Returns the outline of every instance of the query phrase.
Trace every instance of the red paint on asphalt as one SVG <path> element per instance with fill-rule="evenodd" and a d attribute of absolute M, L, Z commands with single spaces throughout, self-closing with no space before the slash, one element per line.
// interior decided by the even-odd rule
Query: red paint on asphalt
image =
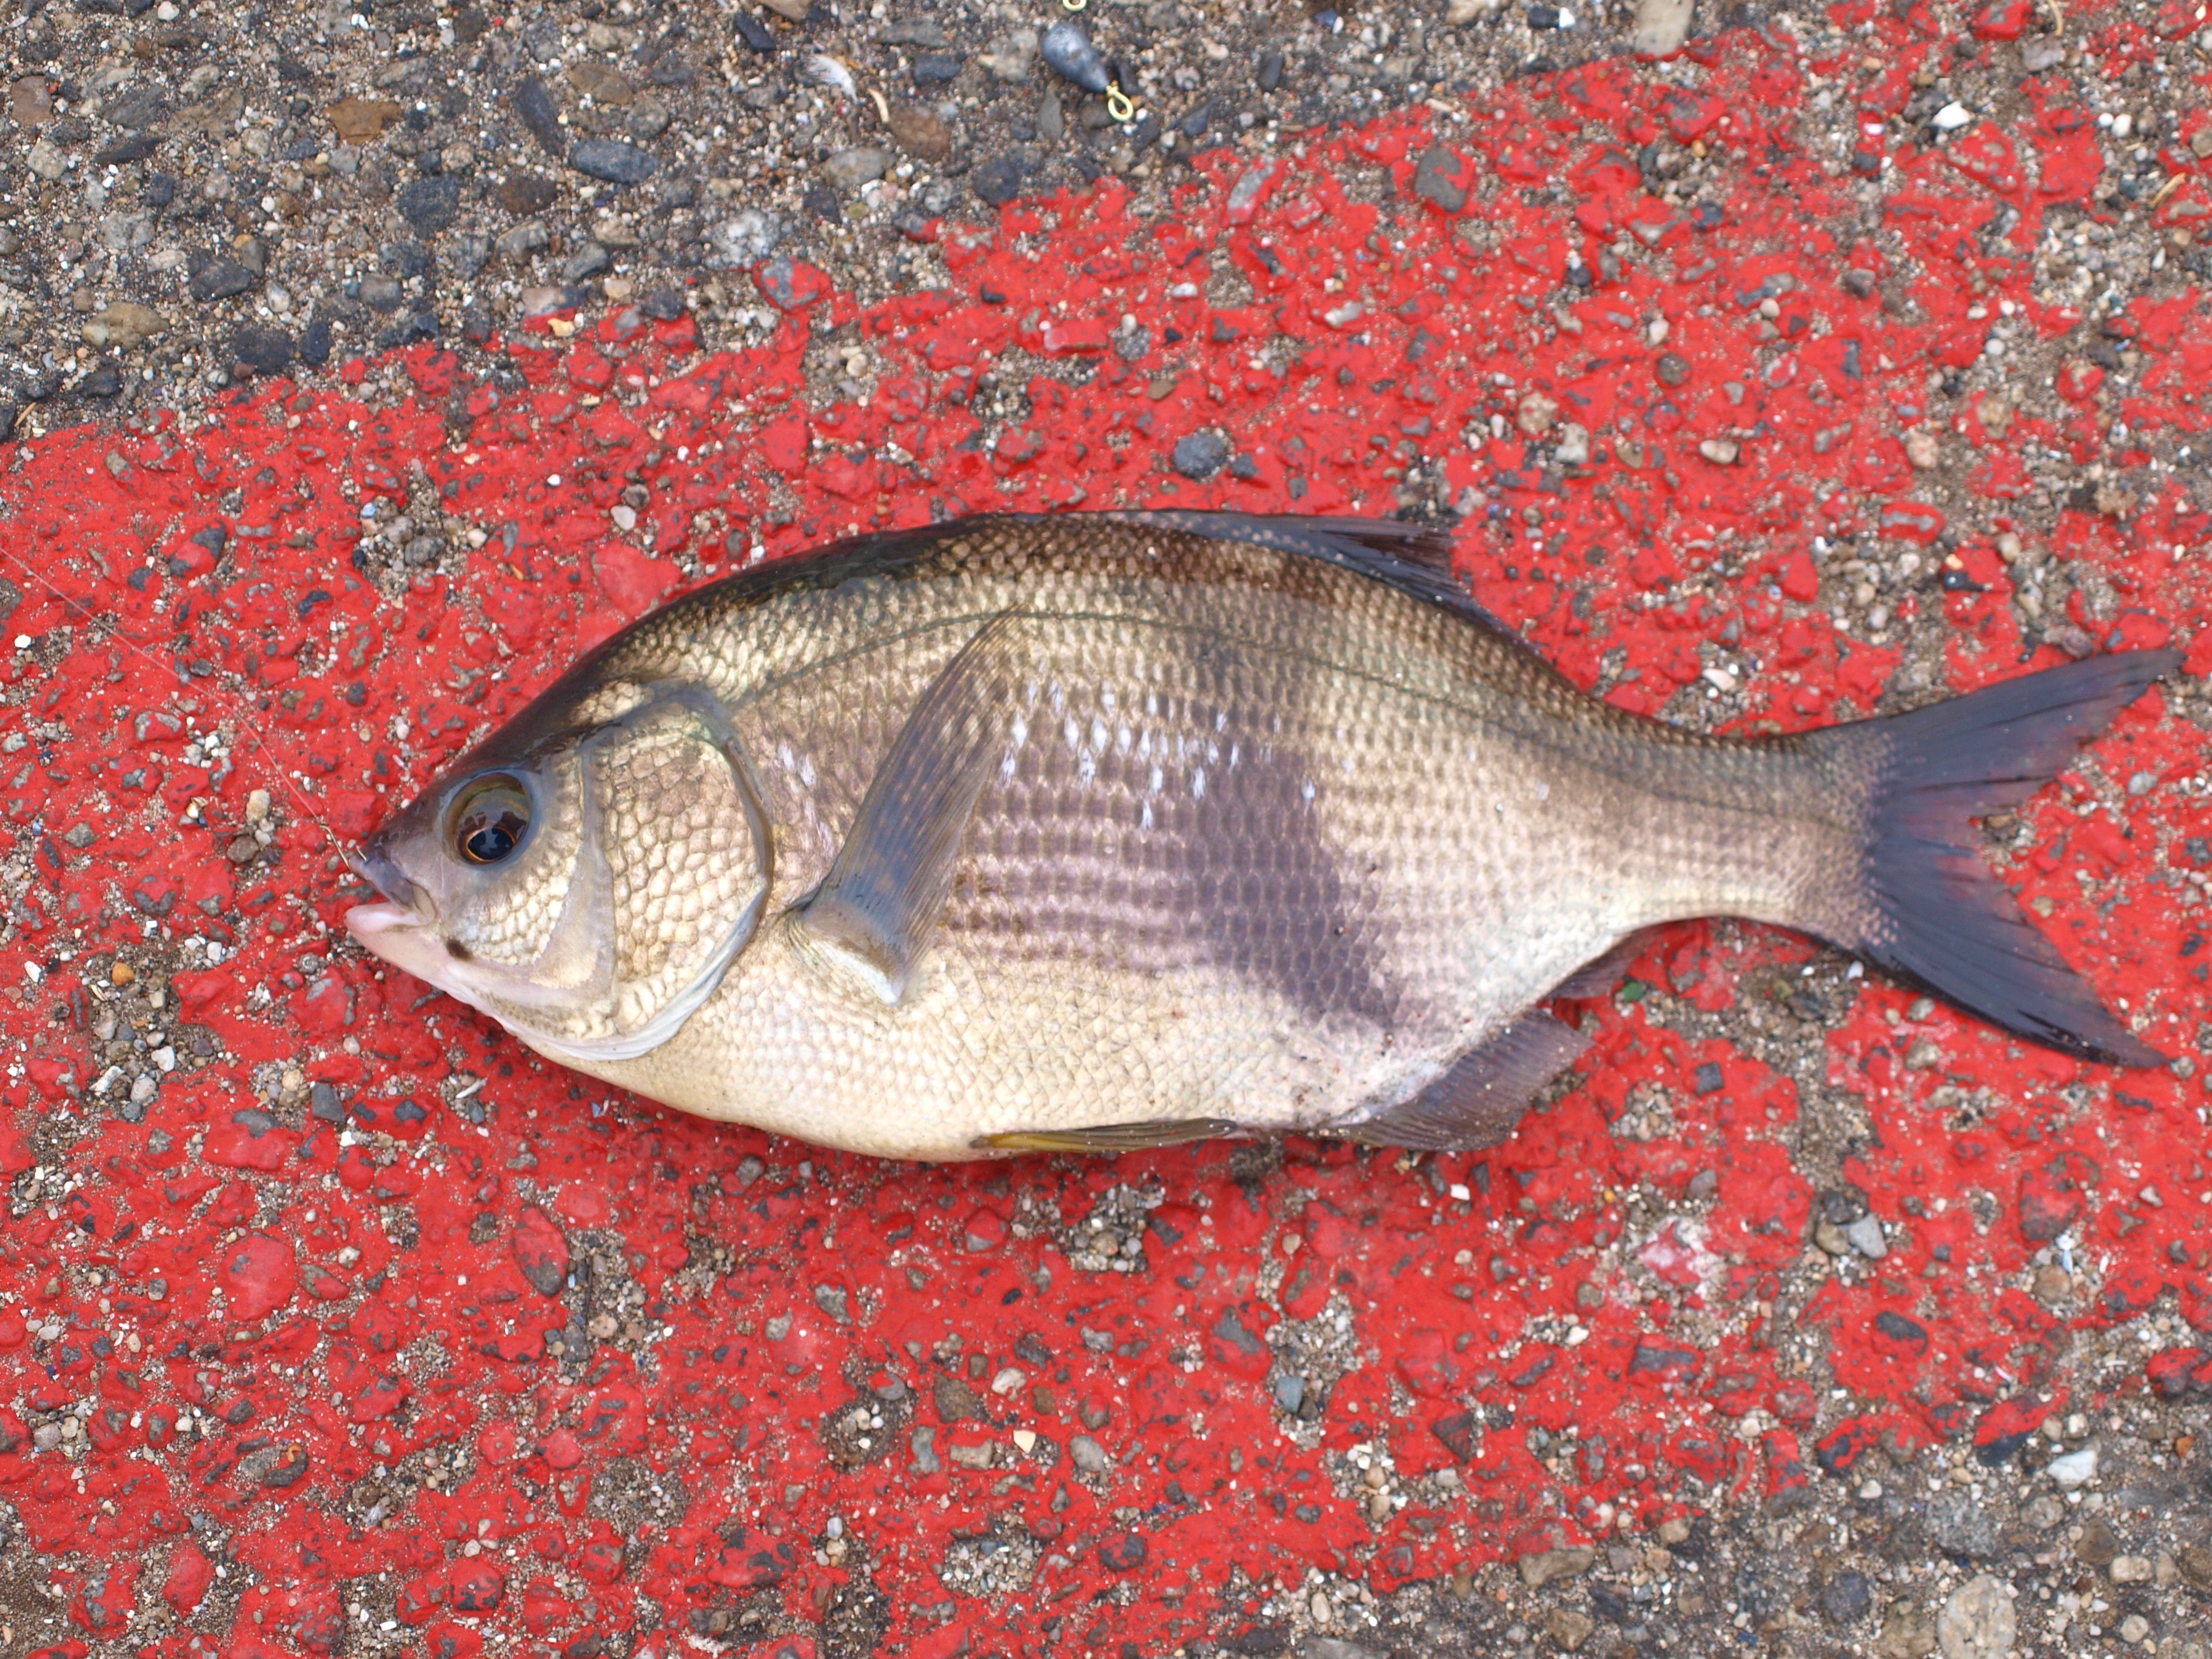
<path fill-rule="evenodd" d="M 2093 191 L 2099 151 L 2061 85 L 2016 124 L 1925 155 L 1887 132 L 1888 222 L 1921 262 L 1908 322 L 1844 284 L 1881 256 L 1835 240 L 1854 202 L 1789 136 L 1804 68 L 1777 41 L 1741 30 L 1698 46 L 1693 88 L 1618 63 L 1525 82 L 1486 109 L 1451 167 L 1492 246 L 1473 252 L 1426 206 L 1392 234 L 1346 182 L 1377 166 L 1403 193 L 1431 136 L 1423 112 L 1259 163 L 1205 156 L 1169 216 L 1133 219 L 1115 185 L 939 230 L 951 284 L 866 307 L 803 269 L 767 282 L 788 310 L 765 345 L 702 356 L 689 326 L 618 316 L 501 347 L 523 389 L 497 390 L 481 356 L 412 352 L 408 394 L 374 408 L 342 386 L 254 388 L 203 431 L 54 434 L 11 460 L 0 548 L 16 586 L 0 807 L 15 838 L 0 1165 L 41 1194 L 0 1235 L 0 1477 L 84 1637 L 122 1637 L 157 1603 L 230 1653 L 327 1650 L 364 1598 L 443 1654 L 615 1635 L 661 1608 L 645 1650 L 678 1651 L 685 1632 L 804 1640 L 864 1559 L 905 1654 L 1038 1642 L 1109 1652 L 1234 1627 L 1316 1565 L 1387 1587 L 1721 1499 L 1787 1493 L 1863 1451 L 1972 1435 L 1987 1453 L 2102 1385 L 2065 1370 L 2064 1325 L 2130 1319 L 2170 1288 L 2191 1322 L 2212 1328 L 2203 1080 L 2083 1066 L 1876 983 L 1828 1039 L 1830 1082 L 1863 1097 L 1871 1127 L 1848 1164 L 1892 1243 L 1796 1315 L 1827 1334 L 1835 1395 L 1782 1364 L 1766 1317 L 1815 1200 L 1784 1141 L 1801 1108 L 1793 1085 L 1723 1041 L 1685 1041 L 1626 1000 L 1586 1005 L 1583 1082 L 1496 1152 L 1419 1162 L 1293 1142 L 1279 1170 L 1238 1181 L 1234 1148 L 944 1170 L 878 1165 L 673 1116 L 543 1066 L 480 1019 L 331 942 L 349 896 L 316 815 L 352 836 L 584 648 L 676 586 L 678 549 L 718 568 L 957 510 L 1156 505 L 1385 512 L 1412 468 L 1477 492 L 1458 549 L 1477 594 L 1576 680 L 1647 712 L 1708 673 L 1747 690 L 1742 729 L 1800 728 L 1869 709 L 1899 654 L 1840 634 L 1820 605 L 1814 536 L 1931 544 L 1947 579 L 1898 603 L 1944 606 L 1955 691 L 2060 659 L 2022 647 L 1995 540 L 2045 448 L 2142 479 L 2135 434 L 2202 431 L 2212 321 L 2193 293 L 2102 321 L 2148 365 L 2116 409 L 2086 360 L 2058 372 L 2068 424 L 1960 413 L 1938 439 L 1978 455 L 1966 522 L 1918 501 L 1903 449 L 1931 367 L 2100 325 L 2037 302 L 2021 254 L 2052 204 Z M 2185 876 L 2208 863 L 2201 736 L 2150 696 L 2094 749 L 2121 813 L 2071 774 L 2035 802 L 2025 892 L 2061 949 L 2171 1054 L 2191 1052 L 2212 953 Z M 2154 484 L 2124 520 L 2069 509 L 2053 551 L 2104 573 L 2114 614 L 2070 618 L 2109 647 L 2179 642 L 2212 670 L 2203 517 Z M 91 1035 L 86 956 L 124 947 L 168 996 L 158 1013 L 216 1033 L 221 1057 L 181 1062 L 132 1122 Z M 366 503 L 404 504 L 415 466 L 452 512 L 494 532 L 461 574 L 382 601 L 346 560 Z M 1664 933 L 1631 971 L 1715 1012 L 1794 974 L 1811 948 L 1779 933 L 1697 924 Z M 1273 1327 L 1335 1318 L 1362 1362 L 1334 1386 L 1310 1449 L 1286 1436 L 1269 1381 Z M 546 1349 L 579 1264 L 613 1251 L 629 1268 L 635 1328 L 564 1376 Z M 1891 114 L 1940 30 L 1867 3 L 1838 9 L 1893 67 L 1813 66 Z M 1662 129 L 1728 158 L 1724 202 L 1676 210 L 1642 190 L 1632 150 Z M 1016 349 L 1092 366 L 1087 386 L 1035 377 L 1025 419 L 989 432 L 966 407 L 975 372 Z M 1084 1224 L 1120 1188 L 1153 1203 L 1142 1257 L 1078 1272 L 1043 1233 Z M 812 404 L 799 374 L 809 331 L 852 320 L 878 374 L 866 404 Z M 1465 1495 L 1409 1502 L 1377 1522 L 1342 1469 L 1360 1446 L 1408 1476 L 1455 1466 Z M 2057 1243 L 2096 1288 L 2083 1312 L 2055 1315 L 2018 1289 L 2031 1252 Z M 1516 426 L 1533 397 L 1590 434 L 1587 466 L 1561 471 Z M 991 1538 L 1035 1567 L 989 1604 L 945 1581 Z M 258 1109 L 254 1070 L 289 1066 L 343 1115 Z M 1201 484 L 1167 469 L 1176 439 L 1218 428 L 1239 461 Z M 228 861 L 257 787 L 276 798 L 274 864 Z M 981 1407 L 941 1422 L 933 1393 L 951 1340 Z M 2118 1388 L 2212 1387 L 2191 1344 Z M 1251 304 L 1218 311 L 1202 295 L 1215 248 L 1251 283 Z M 85 1425 L 80 1455 L 38 1449 L 27 1427 L 71 1413 Z M 1586 1455 L 1547 1468 L 1526 1433 L 1573 1425 Z M 2074 9 L 2101 52 L 2125 53 L 2138 26 Z M 1615 271 L 1604 247 L 1622 233 L 1672 256 Z M 610 514 L 630 479 L 653 490 L 629 534 Z M 1975 36 L 2009 39 L 2025 7 L 1978 13 Z M 1111 1468 L 1079 1476 L 1065 1449 L 1087 1433 Z M 2020 216 L 1986 253 L 1971 234 L 2004 204 Z M 1152 332 L 1137 362 L 1114 351 L 1127 316 Z M 390 1468 L 437 1475 L 371 1506 Z M 1624 1242 L 1632 1192 L 1665 1218 Z M 1611 1126 L 1664 1103 L 1650 1139 Z M 887 1425 L 859 1444 L 856 1399 Z"/>

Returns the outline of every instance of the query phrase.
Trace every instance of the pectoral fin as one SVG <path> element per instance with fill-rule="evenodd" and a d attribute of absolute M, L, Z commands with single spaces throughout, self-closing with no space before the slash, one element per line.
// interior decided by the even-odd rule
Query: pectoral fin
<path fill-rule="evenodd" d="M 1166 1119 L 1073 1129 L 1016 1132 L 977 1137 L 971 1144 L 978 1150 L 1023 1152 L 1065 1152 L 1091 1153 L 1116 1152 L 1173 1146 L 1237 1134 L 1241 1126 L 1223 1118 Z"/>
<path fill-rule="evenodd" d="M 1427 1151 L 1473 1151 L 1499 1143 L 1509 1134 L 1535 1092 L 1589 1047 L 1589 1039 L 1545 1012 L 1528 1012 L 1488 1042 L 1460 1055 L 1439 1079 L 1410 1099 L 1361 1123 L 1335 1127 L 1325 1132 L 1370 1144 Z"/>
<path fill-rule="evenodd" d="M 899 1002 L 932 939 L 947 896 L 965 830 L 980 793 L 1015 741 L 1018 716 L 1010 647 L 1012 617 L 1005 613 L 986 623 L 939 673 L 909 716 L 875 774 L 830 873 L 814 894 L 793 911 L 793 925 L 812 948 L 859 975 L 889 1005 Z"/>

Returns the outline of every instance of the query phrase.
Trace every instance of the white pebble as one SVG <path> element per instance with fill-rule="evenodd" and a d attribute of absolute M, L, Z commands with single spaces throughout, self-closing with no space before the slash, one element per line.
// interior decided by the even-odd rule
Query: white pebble
<path fill-rule="evenodd" d="M 2098 1454 L 2095 1446 L 2087 1446 L 2054 1459 L 2044 1467 L 2045 1474 L 2063 1488 L 2069 1490 L 2080 1487 L 2094 1478 L 2098 1466 Z"/>

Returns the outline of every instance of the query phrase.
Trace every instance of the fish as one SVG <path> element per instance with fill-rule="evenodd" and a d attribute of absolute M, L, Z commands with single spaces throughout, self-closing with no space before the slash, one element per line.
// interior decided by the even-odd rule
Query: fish
<path fill-rule="evenodd" d="M 355 866 L 383 896 L 346 916 L 366 950 L 489 1016 L 544 1058 L 679 1110 L 882 1158 L 941 1161 L 1302 1133 L 1419 1150 L 1492 1146 L 1589 1042 L 1553 1005 L 1605 989 L 1653 927 L 1723 915 L 1807 933 L 2030 1042 L 2120 1066 L 2162 1062 L 2068 967 L 1982 857 L 1977 821 L 2017 806 L 2180 659 L 2171 648 L 2097 655 L 1895 715 L 1748 739 L 1679 730 L 1586 695 L 1477 604 L 1452 575 L 1447 533 L 1398 521 L 1161 512 L 983 515 L 835 543 L 708 583 L 615 633 L 447 769 L 362 843 Z"/>

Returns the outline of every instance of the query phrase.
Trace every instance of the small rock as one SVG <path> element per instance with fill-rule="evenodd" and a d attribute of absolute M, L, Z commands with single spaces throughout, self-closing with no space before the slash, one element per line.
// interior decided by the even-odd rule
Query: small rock
<path fill-rule="evenodd" d="M 1445 22 L 1450 27 L 1462 27 L 1468 23 L 1493 15 L 1502 9 L 1503 0 L 1449 0 L 1445 15 Z"/>
<path fill-rule="evenodd" d="M 1573 1608 L 1554 1607 L 1547 1613 L 1545 1622 L 1546 1634 L 1559 1650 L 1571 1653 L 1579 1651 L 1595 1629 L 1595 1622 L 1589 1615 Z"/>
<path fill-rule="evenodd" d="M 652 155 L 620 139 L 587 138 L 578 141 L 568 151 L 568 164 L 575 170 L 599 179 L 620 185 L 633 185 L 642 183 L 658 170 L 659 161 Z"/>
<path fill-rule="evenodd" d="M 1861 1217 L 1844 1230 L 1845 1236 L 1852 1247 L 1859 1255 L 1871 1260 L 1881 1260 L 1888 1252 L 1881 1220 L 1870 1213 Z"/>
<path fill-rule="evenodd" d="M 805 22 L 811 8 L 811 0 L 763 0 L 763 3 L 778 15 L 793 22 Z"/>
<path fill-rule="evenodd" d="M 402 119 L 405 112 L 402 105 L 388 100 L 354 96 L 339 100 L 326 107 L 325 112 L 338 139 L 345 144 L 360 145 L 375 142 L 386 127 Z"/>
<path fill-rule="evenodd" d="M 822 166 L 823 173 L 835 187 L 848 192 L 859 190 L 862 185 L 881 179 L 896 161 L 890 150 L 876 148 L 851 148 L 836 152 Z"/>
<path fill-rule="evenodd" d="M 994 206 L 1002 206 L 1018 198 L 1027 170 L 1020 158 L 1012 155 L 997 155 L 975 167 L 969 177 L 970 185 L 980 198 Z"/>
<path fill-rule="evenodd" d="M 1820 1591 L 1820 1604 L 1823 1615 L 1834 1624 L 1849 1626 L 1867 1617 L 1872 1607 L 1872 1594 L 1865 1576 L 1855 1571 L 1844 1571 L 1829 1579 Z"/>
<path fill-rule="evenodd" d="M 1595 1558 L 1593 1550 L 1586 1547 L 1571 1547 L 1522 1557 L 1517 1565 L 1522 1582 L 1528 1588 L 1536 1589 L 1559 1579 L 1577 1577 L 1587 1571 Z"/>
<path fill-rule="evenodd" d="M 1064 19 L 1046 30 L 1040 49 L 1048 66 L 1066 79 L 1086 91 L 1103 94 L 1110 82 L 1103 59 L 1079 25 Z"/>
<path fill-rule="evenodd" d="M 1936 1638 L 1946 1659 L 2006 1659 L 2017 1636 L 2017 1620 L 2006 1585 L 1989 1574 L 1978 1574 L 1962 1586 L 1948 1599 L 1936 1620 Z"/>
<path fill-rule="evenodd" d="M 2038 35 L 2021 44 L 2022 65 L 2031 73 L 2043 73 L 2057 67 L 2064 61 L 2065 43 L 2057 37 Z"/>
<path fill-rule="evenodd" d="M 2074 1549 L 2075 1557 L 2084 1565 L 2094 1568 L 2104 1568 L 2114 1562 L 2120 1555 L 2119 1540 L 2109 1523 L 2100 1516 L 2092 1516 L 2083 1523 Z"/>
<path fill-rule="evenodd" d="M 1668 57 L 1680 49 L 1686 36 L 1693 9 L 1693 0 L 1638 0 L 1631 50 L 1640 55 L 1655 58 Z"/>
<path fill-rule="evenodd" d="M 1110 1459 L 1097 1442 L 1089 1435 L 1078 1435 L 1072 1437 L 1068 1444 L 1070 1457 L 1079 1472 L 1093 1474 L 1103 1474 L 1112 1468 Z"/>
<path fill-rule="evenodd" d="M 2071 1490 L 2081 1486 L 2094 1478 L 2098 1467 L 2098 1454 L 2095 1446 L 2086 1446 L 2055 1458 L 2044 1466 L 2043 1474 L 2063 1489 Z"/>
<path fill-rule="evenodd" d="M 1991 1559 L 2002 1553 L 2002 1540 L 1995 1510 L 1987 1504 L 1962 1489 L 1950 1489 L 1930 1498 L 1927 1507 L 1925 1524 L 1929 1539 L 1948 1554 L 1968 1560 Z"/>
<path fill-rule="evenodd" d="M 2112 1580 L 2117 1583 L 2150 1583 L 2154 1576 L 2154 1565 L 2149 1558 L 2142 1555 L 2124 1554 L 2114 1557 L 2108 1569 Z"/>
<path fill-rule="evenodd" d="M 566 136 L 559 123 L 557 108 L 545 84 L 535 76 L 526 76 L 517 87 L 514 100 L 516 110 L 525 125 L 548 155 L 559 159 L 567 148 Z M 399 112 L 394 106 L 395 116 Z"/>
<path fill-rule="evenodd" d="M 1516 425 L 1521 432 L 1528 436 L 1540 436 L 1550 430 L 1557 417 L 1559 404 L 1555 400 L 1541 392 L 1532 392 L 1522 398 L 1516 409 Z"/>
<path fill-rule="evenodd" d="M 1284 1373 L 1276 1376 L 1272 1391 L 1275 1404 L 1284 1411 L 1295 1413 L 1303 1403 L 1305 1396 L 1305 1384 L 1304 1379 L 1296 1374 Z"/>
<path fill-rule="evenodd" d="M 771 54 L 777 50 L 775 36 L 767 27 L 750 13 L 741 9 L 733 15 L 732 27 L 738 38 L 750 50 L 762 55 Z"/>
<path fill-rule="evenodd" d="M 932 1426 L 919 1426 L 913 1431 L 909 1441 L 910 1452 L 917 1472 L 925 1475 L 936 1474 L 941 1467 L 933 1449 L 935 1431 Z"/>
<path fill-rule="evenodd" d="M 768 258 L 782 238 L 783 228 L 778 216 L 763 210 L 747 208 L 711 227 L 708 237 L 719 263 L 749 267 Z"/>
<path fill-rule="evenodd" d="M 648 142 L 661 136 L 672 123 L 673 118 L 668 108 L 658 100 L 649 95 L 637 100 L 630 108 L 624 124 L 626 131 L 633 139 Z"/>
<path fill-rule="evenodd" d="M 1588 463 L 1590 454 L 1590 435 L 1587 428 L 1576 422 L 1570 422 L 1559 424 L 1553 450 L 1555 459 L 1564 466 L 1582 466 Z"/>
<path fill-rule="evenodd" d="M 128 301 L 112 302 L 81 326 L 81 337 L 96 349 L 132 349 L 167 330 L 167 319 L 150 307 Z"/>
<path fill-rule="evenodd" d="M 1717 465 L 1727 465 L 1735 464 L 1740 455 L 1740 446 L 1734 439 L 1715 438 L 1700 441 L 1699 452 L 1705 458 Z"/>
<path fill-rule="evenodd" d="M 891 23 L 877 33 L 876 39 L 878 44 L 890 46 L 909 46 L 927 48 L 941 48 L 950 44 L 950 37 L 941 24 L 924 18 Z"/>
<path fill-rule="evenodd" d="M 1176 471 L 1190 479 L 1202 481 L 1213 477 L 1230 461 L 1231 450 L 1227 439 L 1218 432 L 1202 430 L 1178 439 L 1171 453 L 1171 463 Z"/>
<path fill-rule="evenodd" d="M 988 51 L 979 54 L 977 60 L 994 78 L 1013 85 L 1026 81 L 1041 51 L 1040 38 L 1035 30 L 1024 27 L 1012 29 L 994 39 Z"/>
<path fill-rule="evenodd" d="M 551 234 L 542 222 L 530 220 L 512 227 L 496 239 L 495 246 L 501 258 L 511 263 L 517 263 L 550 245 Z"/>
<path fill-rule="evenodd" d="M 1932 118 L 1932 125 L 1940 131 L 1948 132 L 1959 131 L 1970 125 L 1974 119 L 1973 114 L 1961 103 L 1953 100 L 1938 110 Z"/>
<path fill-rule="evenodd" d="M 388 276 L 379 276 L 362 279 L 358 287 L 358 297 L 364 305 L 379 313 L 387 314 L 398 308 L 404 295 L 400 281 Z"/>
<path fill-rule="evenodd" d="M 922 53 L 915 58 L 910 68 L 910 79 L 916 87 L 940 87 L 948 85 L 958 78 L 963 60 L 957 56 L 943 53 Z"/>
<path fill-rule="evenodd" d="M 232 337 L 229 354 L 234 362 L 262 374 L 279 374 L 291 367 L 296 350 L 290 333 L 280 327 L 250 325 L 240 328 Z"/>
<path fill-rule="evenodd" d="M 933 112 L 912 103 L 896 101 L 890 103 L 887 126 L 896 143 L 907 153 L 929 161 L 941 161 L 951 153 L 953 139 L 950 128 Z"/>
<path fill-rule="evenodd" d="M 1415 194 L 1446 212 L 1456 214 L 1465 206 L 1466 191 L 1459 181 L 1462 158 L 1443 145 L 1433 145 L 1422 154 L 1413 176 L 1413 187 Z"/>
<path fill-rule="evenodd" d="M 1923 428 L 1916 428 L 1903 434 L 1902 444 L 1910 464 L 1917 470 L 1930 470 L 1938 465 L 1940 459 L 1940 447 L 1934 434 Z"/>
<path fill-rule="evenodd" d="M 559 198 L 559 187 L 552 180 L 532 174 L 516 174 L 504 180 L 493 192 L 494 203 L 507 213 L 521 218 L 544 212 Z"/>
<path fill-rule="evenodd" d="M 586 240 L 579 246 L 561 266 L 561 278 L 564 283 L 580 283 L 610 270 L 613 263 L 611 252 L 604 246 L 594 240 Z"/>
<path fill-rule="evenodd" d="M 2212 1548 L 2202 1544 L 2187 1544 L 2179 1547 L 2173 1553 L 2180 1577 L 2199 1590 L 2212 1590 Z"/>
<path fill-rule="evenodd" d="M 204 303 L 246 293 L 253 288 L 257 281 L 251 269 L 234 260 L 220 259 L 209 261 L 190 277 L 187 286 L 191 297 Z"/>
<path fill-rule="evenodd" d="M 2130 1613 L 2121 1621 L 2118 1632 L 2124 1642 L 2130 1645 L 2141 1644 L 2150 1634 L 2151 1627 L 2148 1621 L 2141 1614 Z"/>
<path fill-rule="evenodd" d="M 524 317 L 528 318 L 545 315 L 565 307 L 568 302 L 568 289 L 559 286 L 536 285 L 523 288 L 517 297 Z"/>
<path fill-rule="evenodd" d="M 933 1401 L 939 1418 L 947 1424 L 984 1419 L 987 1416 L 981 1397 L 964 1382 L 956 1377 L 940 1377 L 933 1387 Z"/>
<path fill-rule="evenodd" d="M 1655 364 L 1655 374 L 1661 383 L 1670 387 L 1678 386 L 1685 383 L 1688 376 L 1689 366 L 1686 359 L 1674 352 L 1662 354 Z"/>
<path fill-rule="evenodd" d="M 430 237 L 449 228 L 458 215 L 461 195 L 461 182 L 458 178 L 442 176 L 416 179 L 400 188 L 394 201 L 398 211 L 419 236 Z"/>

